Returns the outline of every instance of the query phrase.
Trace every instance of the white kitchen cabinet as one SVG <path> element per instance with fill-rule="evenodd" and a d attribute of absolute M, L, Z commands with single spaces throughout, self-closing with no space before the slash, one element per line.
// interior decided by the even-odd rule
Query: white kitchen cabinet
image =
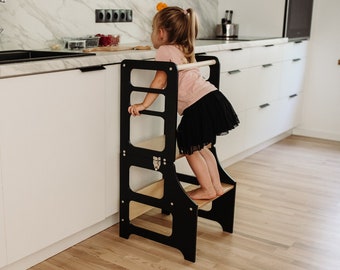
<path fill-rule="evenodd" d="M 7 255 L 9 264 L 59 241 L 88 227 L 104 219 L 105 215 L 105 162 L 106 154 L 105 131 L 105 81 L 106 70 L 83 72 L 79 70 L 67 71 L 4 79 L 0 79 L 0 129 L 1 173 L 3 185 L 3 196 L 6 233 L 6 243 Z"/>
<path fill-rule="evenodd" d="M 281 64 L 278 63 L 263 65 L 250 68 L 249 74 L 251 72 L 250 80 L 247 81 L 248 85 L 247 94 L 245 101 L 246 105 L 245 118 L 244 144 L 246 149 L 253 147 L 277 135 L 276 132 L 278 108 L 278 103 L 277 102 L 279 94 L 281 74 Z"/>
<path fill-rule="evenodd" d="M 274 137 L 295 127 L 299 122 L 299 116 L 301 109 L 301 100 L 303 85 L 304 69 L 305 71 L 306 42 L 277 44 L 273 46 L 268 39 L 268 45 L 248 48 L 233 51 L 229 50 L 210 53 L 210 54 L 218 57 L 221 64 L 221 91 L 226 95 L 233 105 L 237 113 L 240 117 L 240 126 L 228 134 L 226 138 L 222 137 L 217 139 L 217 149 L 220 159 L 223 160 L 260 144 Z"/>
<path fill-rule="evenodd" d="M 209 53 L 209 55 L 212 55 L 217 57 L 220 61 L 220 72 L 223 72 L 222 73 L 240 69 L 245 67 L 249 67 L 250 65 L 250 54 L 251 50 L 248 48 L 237 48 L 228 50 Z"/>
<path fill-rule="evenodd" d="M 298 125 L 300 120 L 304 82 L 304 76 L 306 65 L 306 57 L 308 41 L 301 41 L 297 42 L 288 42 L 284 48 L 284 61 L 282 62 L 282 66 L 280 95 L 280 106 L 278 120 L 279 126 L 277 131 L 282 132 L 292 129 Z"/>
<path fill-rule="evenodd" d="M 273 64 L 268 64 L 249 68 L 248 73 L 247 88 L 246 92 L 245 105 L 246 109 L 257 107 L 270 102 L 278 98 L 279 94 L 281 75 L 281 63 L 275 63 Z"/>
<path fill-rule="evenodd" d="M 302 100 L 303 92 L 298 92 L 297 94 L 293 94 L 289 96 L 284 97 L 279 100 L 279 109 L 278 114 L 277 121 L 280 125 L 277 125 L 277 134 L 284 132 L 291 129 L 295 127 L 299 124 L 300 120 L 301 110 L 302 106 L 301 105 Z"/>
<path fill-rule="evenodd" d="M 239 118 L 240 122 L 239 126 L 232 130 L 225 136 L 218 136 L 216 146 L 218 156 L 221 161 L 231 157 L 243 151 L 244 147 L 244 138 L 245 116 L 245 101 L 248 87 L 247 82 L 249 79 L 249 69 L 235 69 L 228 72 L 222 72 L 220 78 L 220 91 L 226 96 L 233 106 Z"/>
<path fill-rule="evenodd" d="M 300 42 L 290 42 L 285 46 L 284 55 L 283 69 L 282 74 L 282 82 L 280 92 L 280 97 L 285 97 L 296 94 L 303 90 L 304 75 L 306 63 L 307 41 L 302 41 Z"/>
<path fill-rule="evenodd" d="M 225 137 L 218 138 L 217 143 L 217 147 L 220 159 L 223 160 L 233 156 L 274 136 L 276 129 L 275 114 L 278 110 L 277 103 L 280 88 L 282 67 L 281 60 L 282 62 L 284 51 L 282 45 L 273 45 L 269 43 L 267 46 L 254 47 L 233 51 L 225 51 L 211 53 L 218 57 L 221 63 L 221 90 L 232 103 L 240 119 L 240 125 Z"/>
<path fill-rule="evenodd" d="M 245 110 L 246 106 L 245 100 L 247 97 L 248 87 L 249 89 L 248 81 L 252 75 L 250 69 L 237 69 L 226 72 L 222 72 L 220 76 L 220 89 L 225 96 L 226 96 L 233 106 L 236 112 L 240 112 Z"/>
<path fill-rule="evenodd" d="M 303 77 L 303 75 L 305 71 L 305 65 L 306 59 L 298 57 L 290 60 L 288 60 L 283 63 L 282 82 L 280 92 L 280 97 L 285 97 L 293 94 L 297 94 L 299 92 L 303 90 L 304 75 Z"/>
<path fill-rule="evenodd" d="M 220 90 L 227 98 L 230 101 L 238 116 L 240 121 L 240 125 L 226 135 L 217 137 L 216 145 L 216 149 L 219 160 L 222 161 L 227 159 L 243 151 L 244 147 L 244 130 L 245 116 L 244 112 L 245 108 L 245 99 L 247 94 L 248 82 L 250 74 L 247 68 L 250 64 L 250 50 L 247 48 L 243 49 L 237 48 L 235 49 L 209 53 L 209 54 L 217 57 L 220 62 Z"/>
<path fill-rule="evenodd" d="M 259 66 L 269 64 L 271 64 L 282 61 L 284 57 L 284 45 L 280 44 L 276 44 L 274 45 L 270 43 L 269 39 L 267 45 L 249 48 L 250 52 L 250 66 Z"/>
<path fill-rule="evenodd" d="M 246 149 L 253 147 L 265 141 L 270 139 L 276 135 L 278 115 L 278 100 L 273 102 L 264 104 L 260 106 L 249 109 L 245 112 L 246 116 L 245 117 L 245 137 L 244 135 L 245 140 L 244 144 Z"/>
<path fill-rule="evenodd" d="M 299 41 L 289 42 L 284 45 L 283 52 L 283 59 L 291 59 L 302 58 L 306 58 L 308 46 L 309 41 L 307 40 L 301 40 L 303 41 Z"/>

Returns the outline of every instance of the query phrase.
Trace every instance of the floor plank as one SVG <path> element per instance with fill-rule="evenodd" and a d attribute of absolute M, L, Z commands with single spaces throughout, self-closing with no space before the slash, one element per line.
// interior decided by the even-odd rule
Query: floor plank
<path fill-rule="evenodd" d="M 119 237 L 119 225 L 114 226 L 31 268 L 33 270 L 66 270 L 79 269 L 84 270 L 133 269 L 176 269 L 279 270 L 340 270 L 340 142 L 329 141 L 297 136 L 291 136 L 227 168 L 227 172 L 237 181 L 237 189 L 234 234 L 223 233 L 217 223 L 200 218 L 198 226 L 197 253 L 196 263 L 185 261 L 181 253 L 176 249 L 133 235 L 128 240 Z M 156 226 L 169 226 L 169 222 L 156 211 L 151 211 L 142 216 L 144 220 Z"/>

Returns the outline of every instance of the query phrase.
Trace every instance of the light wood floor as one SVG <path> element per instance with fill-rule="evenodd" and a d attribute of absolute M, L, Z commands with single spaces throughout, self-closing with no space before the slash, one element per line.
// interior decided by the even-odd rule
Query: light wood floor
<path fill-rule="evenodd" d="M 236 212 L 234 230 L 233 234 L 224 233 L 218 224 L 204 219 L 199 219 L 196 263 L 187 262 L 178 250 L 134 235 L 127 240 L 119 237 L 118 233 L 119 229 L 118 224 L 65 251 L 35 266 L 31 270 L 69 270 L 142 269 L 175 270 L 180 269 L 267 270 L 340 270 L 340 143 L 296 136 L 292 136 L 227 168 L 228 173 L 237 181 Z M 158 212 L 153 211 L 145 218 L 163 226 L 168 224 Z"/>

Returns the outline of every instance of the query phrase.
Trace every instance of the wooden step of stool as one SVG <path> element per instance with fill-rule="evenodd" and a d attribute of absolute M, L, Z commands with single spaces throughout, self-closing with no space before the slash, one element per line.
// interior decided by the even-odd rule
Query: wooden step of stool
<path fill-rule="evenodd" d="M 148 149 L 161 152 L 162 151 L 164 150 L 165 146 L 165 135 L 161 135 L 150 139 L 133 144 L 136 147 Z M 178 159 L 185 156 L 179 153 L 179 150 L 176 146 L 176 159 Z"/>
<path fill-rule="evenodd" d="M 163 194 L 164 186 L 164 180 L 159 180 L 152 184 L 137 191 L 137 193 L 138 193 L 156 198 L 162 198 Z M 154 208 L 153 206 L 147 205 L 133 201 L 131 201 L 130 206 L 129 216 L 130 220 L 132 220 Z M 220 196 L 216 196 L 218 197 L 212 199 L 206 200 L 193 200 L 194 202 L 198 207 L 200 209 L 202 208 L 211 202 L 220 197 Z M 234 186 L 229 184 L 221 183 L 223 188 L 224 192 L 221 196 L 224 194 L 228 192 L 234 188 Z M 194 185 L 190 184 L 190 185 L 184 187 L 185 192 L 188 192 L 195 189 L 199 187 L 198 185 Z"/>

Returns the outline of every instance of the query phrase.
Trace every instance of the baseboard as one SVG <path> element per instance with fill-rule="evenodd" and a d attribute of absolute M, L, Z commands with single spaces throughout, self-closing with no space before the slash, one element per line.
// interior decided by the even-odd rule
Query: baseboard
<path fill-rule="evenodd" d="M 27 269 L 57 254 L 90 237 L 106 229 L 115 224 L 119 222 L 119 214 L 114 214 L 116 215 L 111 216 L 100 222 L 84 230 L 75 234 L 56 243 L 42 250 L 28 256 L 16 262 L 6 266 L 0 269 L 1 270 L 10 270 Z"/>
<path fill-rule="evenodd" d="M 295 129 L 294 129 L 292 134 L 296 135 L 309 137 L 321 139 L 336 141 L 340 141 L 340 134 L 330 133 L 319 131 L 303 129 L 304 128 L 297 128 Z"/>

